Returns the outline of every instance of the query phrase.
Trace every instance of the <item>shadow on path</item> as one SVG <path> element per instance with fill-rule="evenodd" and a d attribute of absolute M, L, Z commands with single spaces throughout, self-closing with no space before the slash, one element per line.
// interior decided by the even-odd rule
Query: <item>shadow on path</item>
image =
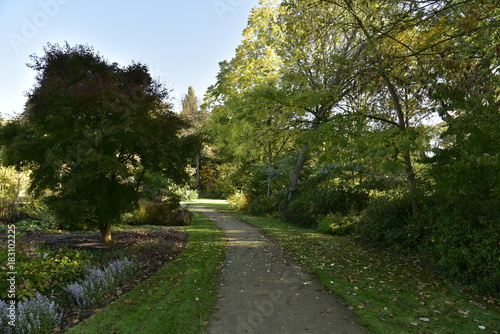
<path fill-rule="evenodd" d="M 228 241 L 226 258 L 220 274 L 220 284 L 217 291 L 219 298 L 206 333 L 218 334 L 261 333 L 270 334 L 279 333 L 346 334 L 369 333 L 361 327 L 356 317 L 342 302 L 339 298 L 332 294 L 295 261 L 285 253 L 283 249 L 264 235 L 258 228 L 242 222 L 228 215 L 195 204 L 189 206 L 215 221 L 225 233 Z"/>

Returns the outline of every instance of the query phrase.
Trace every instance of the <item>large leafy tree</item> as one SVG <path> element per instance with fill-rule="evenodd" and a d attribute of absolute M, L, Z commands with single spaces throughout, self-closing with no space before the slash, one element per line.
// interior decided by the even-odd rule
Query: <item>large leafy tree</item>
<path fill-rule="evenodd" d="M 281 27 L 277 24 L 280 12 L 279 1 L 273 0 L 262 0 L 261 7 L 253 9 L 248 21 L 248 27 L 244 30 L 242 43 L 236 50 L 235 56 L 229 61 L 221 62 L 216 84 L 209 88 L 205 102 L 206 106 L 212 109 L 210 128 L 216 135 L 215 144 L 219 151 L 233 161 L 237 161 L 245 168 L 251 169 L 257 165 L 264 165 L 268 179 L 264 183 L 267 187 L 265 192 L 268 197 L 273 193 L 272 178 L 277 160 L 290 150 L 297 133 L 297 115 L 293 110 L 269 97 L 268 91 L 277 85 L 278 74 L 282 61 L 278 55 L 276 49 L 281 43 Z"/>
<path fill-rule="evenodd" d="M 32 56 L 31 68 L 37 71 L 36 84 L 29 94 L 25 110 L 18 118 L 7 123 L 0 133 L 5 144 L 4 163 L 18 167 L 27 166 L 32 170 L 32 190 L 40 194 L 48 192 L 48 202 L 62 224 L 75 226 L 88 225 L 99 227 L 104 241 L 111 241 L 111 227 L 121 214 L 133 209 L 137 201 L 142 177 L 146 171 L 159 171 L 175 182 L 184 182 L 187 178 L 185 168 L 187 160 L 197 142 L 190 137 L 181 138 L 180 131 L 187 125 L 173 111 L 168 99 L 168 91 L 151 77 L 145 64 L 135 63 L 122 68 L 117 63 L 110 63 L 88 46 L 52 45 L 48 44 L 44 56 Z"/>

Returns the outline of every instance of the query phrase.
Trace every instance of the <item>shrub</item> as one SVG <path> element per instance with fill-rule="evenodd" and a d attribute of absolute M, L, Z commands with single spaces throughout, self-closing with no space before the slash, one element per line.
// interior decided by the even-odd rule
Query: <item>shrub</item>
<path fill-rule="evenodd" d="M 171 206 L 167 203 L 162 201 L 150 201 L 140 200 L 139 203 L 139 208 L 131 213 L 125 214 L 123 218 L 126 223 L 132 225 L 168 225 L 170 222 L 170 218 L 172 210 Z"/>
<path fill-rule="evenodd" d="M 481 290 L 500 292 L 500 224 L 500 213 L 497 207 L 498 203 L 491 203 L 489 208 L 487 201 L 476 201 L 468 199 L 467 203 L 450 203 L 447 209 L 436 214 L 439 222 L 431 241 L 433 255 L 439 269 L 446 275 L 464 283 L 472 285 Z"/>
<path fill-rule="evenodd" d="M 190 225 L 191 222 L 193 217 L 193 213 L 186 209 L 182 209 L 175 211 L 172 215 L 170 219 L 170 225 L 175 226 L 185 226 Z"/>
<path fill-rule="evenodd" d="M 317 230 L 321 233 L 342 236 L 350 234 L 355 230 L 355 224 L 359 221 L 359 217 L 355 216 L 345 216 L 338 214 L 329 214 L 329 215 L 318 218 L 318 225 Z"/>
<path fill-rule="evenodd" d="M 189 225 L 193 216 L 192 213 L 185 209 L 180 209 L 180 203 L 179 198 L 174 196 L 174 197 L 157 198 L 155 202 L 143 200 L 139 202 L 139 208 L 131 213 L 123 215 L 123 221 L 128 224 L 133 225 L 148 225 L 171 226 L 184 226 Z"/>
<path fill-rule="evenodd" d="M 249 195 L 244 193 L 240 191 L 238 191 L 228 197 L 228 202 L 231 208 L 234 208 L 238 210 L 247 212 L 250 208 L 250 201 L 251 199 Z"/>
<path fill-rule="evenodd" d="M 412 202 L 409 195 L 398 195 L 394 197 L 379 197 L 374 199 L 360 217 L 360 222 L 357 226 L 356 231 L 362 240 L 375 247 L 400 250 L 412 252 L 419 250 L 422 245 L 426 245 L 432 231 L 432 227 L 429 220 L 422 216 L 414 216 L 412 209 Z"/>
<path fill-rule="evenodd" d="M 47 222 L 34 219 L 26 219 L 16 223 L 16 227 L 22 232 L 47 232 L 51 231 L 51 224 Z"/>
<path fill-rule="evenodd" d="M 357 215 L 366 205 L 368 201 L 368 194 L 358 190 L 352 189 L 334 187 L 327 189 L 319 189 L 317 188 L 304 191 L 298 194 L 288 205 L 284 210 L 282 214 L 285 219 L 295 225 L 307 227 L 317 227 L 317 218 L 330 214 L 353 215 Z"/>
<path fill-rule="evenodd" d="M 58 311 L 58 307 L 56 303 L 50 300 L 48 297 L 38 294 L 28 300 L 18 302 L 16 314 L 15 327 L 8 324 L 9 319 L 7 318 L 8 312 L 6 302 L 0 300 L 0 332 L 7 334 L 28 333 L 47 334 L 51 333 L 61 320 L 62 313 Z"/>
<path fill-rule="evenodd" d="M 73 299 L 80 307 L 87 308 L 91 307 L 100 303 L 106 298 L 106 295 L 112 292 L 116 288 L 135 277 L 138 271 L 138 267 L 136 263 L 126 258 L 110 263 L 105 269 L 95 268 L 88 269 L 83 279 L 71 284 L 67 285 L 66 289 L 70 294 Z"/>
<path fill-rule="evenodd" d="M 297 198 L 290 202 L 287 207 L 283 209 L 281 214 L 285 220 L 297 226 L 303 227 L 307 227 L 312 228 L 317 226 L 316 219 L 314 213 L 314 209 L 309 201 L 304 201 L 299 198 Z"/>

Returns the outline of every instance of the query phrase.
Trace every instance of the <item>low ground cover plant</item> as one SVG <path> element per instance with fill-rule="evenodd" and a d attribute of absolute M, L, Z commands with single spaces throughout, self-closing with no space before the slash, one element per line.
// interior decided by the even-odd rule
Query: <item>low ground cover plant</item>
<path fill-rule="evenodd" d="M 87 251 L 64 248 L 51 249 L 46 247 L 36 238 L 28 238 L 24 235 L 20 234 L 16 239 L 16 260 L 15 265 L 19 283 L 16 290 L 16 297 L 21 300 L 25 298 L 34 297 L 37 292 L 44 293 L 56 288 L 58 284 L 74 280 L 81 276 L 83 271 L 84 266 L 90 262 L 92 256 Z M 0 254 L 0 299 L 6 299 L 8 287 L 7 276 L 9 271 L 6 266 L 8 262 L 8 254 L 3 243 L 0 247 L 2 250 Z"/>
<path fill-rule="evenodd" d="M 66 286 L 65 290 L 70 294 L 72 298 L 80 307 L 87 308 L 97 305 L 106 299 L 107 295 L 120 286 L 133 278 L 137 275 L 139 267 L 134 261 L 124 258 L 113 262 L 103 268 L 87 268 L 83 278 Z"/>
<path fill-rule="evenodd" d="M 36 294 L 34 297 L 17 303 L 16 316 L 14 323 L 8 316 L 9 312 L 7 303 L 0 299 L 0 332 L 6 334 L 30 334 L 34 333 L 39 334 L 47 334 L 51 333 L 61 320 L 62 314 L 57 304 L 49 298 L 40 294 Z"/>

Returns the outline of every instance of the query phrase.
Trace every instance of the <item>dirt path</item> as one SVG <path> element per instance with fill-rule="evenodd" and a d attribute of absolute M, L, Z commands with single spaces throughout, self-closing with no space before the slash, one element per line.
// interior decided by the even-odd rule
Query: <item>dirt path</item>
<path fill-rule="evenodd" d="M 262 333 L 269 334 L 280 333 L 345 334 L 369 333 L 361 327 L 355 316 L 338 298 L 328 291 L 291 258 L 274 242 L 269 239 L 257 228 L 226 215 L 201 206 L 191 205 L 192 209 L 197 210 L 216 222 L 225 233 L 228 240 L 227 256 L 220 274 L 220 284 L 217 292 L 219 297 L 214 314 L 210 320 L 207 332 L 215 334 Z"/>

